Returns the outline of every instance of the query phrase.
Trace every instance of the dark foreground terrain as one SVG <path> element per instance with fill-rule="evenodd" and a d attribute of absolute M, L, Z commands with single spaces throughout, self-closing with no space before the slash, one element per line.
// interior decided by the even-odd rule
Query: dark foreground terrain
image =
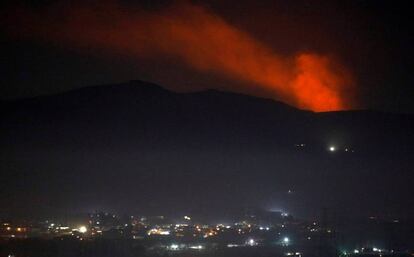
<path fill-rule="evenodd" d="M 140 242 L 136 240 L 105 240 L 107 239 L 98 240 L 82 241 L 70 239 L 55 239 L 51 240 L 37 239 L 16 239 L 18 240 L 0 241 L 0 256 L 15 257 L 116 257 L 159 257 L 164 256 L 187 257 L 195 256 L 204 257 L 278 257 L 286 256 L 307 257 L 323 257 L 346 256 L 363 257 L 361 256 L 402 257 L 413 256 L 413 253 L 361 253 L 357 254 L 347 253 L 323 253 L 321 248 L 307 249 L 302 252 L 297 252 L 292 249 L 274 246 L 262 246 L 234 248 L 227 248 L 223 246 L 217 246 L 213 248 L 201 250 L 171 251 L 165 250 L 154 250 L 154 245 L 150 246 L 146 243 Z"/>

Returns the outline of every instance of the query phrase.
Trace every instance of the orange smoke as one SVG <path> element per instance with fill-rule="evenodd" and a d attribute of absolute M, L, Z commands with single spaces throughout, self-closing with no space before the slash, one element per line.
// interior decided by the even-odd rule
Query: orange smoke
<path fill-rule="evenodd" d="M 273 97 L 300 108 L 316 111 L 331 111 L 349 108 L 350 104 L 346 97 L 352 83 L 349 73 L 327 57 L 311 53 L 302 53 L 289 57 L 278 55 L 270 48 L 244 32 L 231 25 L 221 18 L 202 7 L 187 4 L 174 6 L 161 11 L 152 12 L 136 10 L 127 10 L 117 5 L 107 5 L 99 7 L 80 6 L 68 8 L 53 7 L 38 13 L 21 9 L 13 22 L 19 32 L 31 38 L 84 49 L 92 48 L 140 57 L 145 56 L 167 55 L 177 57 L 195 69 L 205 72 L 210 72 L 252 84 L 263 88 L 274 93 Z"/>

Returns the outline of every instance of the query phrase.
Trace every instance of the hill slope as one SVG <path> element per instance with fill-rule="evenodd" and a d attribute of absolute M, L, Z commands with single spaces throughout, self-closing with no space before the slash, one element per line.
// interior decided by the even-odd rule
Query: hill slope
<path fill-rule="evenodd" d="M 2 103 L 0 126 L 2 183 L 0 203 L 22 213 L 27 210 L 60 212 L 77 208 L 85 212 L 102 208 L 119 210 L 172 213 L 185 212 L 208 214 L 231 212 L 246 207 L 258 207 L 287 210 L 300 215 L 313 214 L 323 207 L 340 209 L 349 214 L 382 212 L 385 205 L 391 214 L 408 215 L 414 212 L 411 188 L 414 146 L 414 117 L 410 115 L 391 114 L 368 111 L 314 113 L 296 109 L 279 102 L 238 94 L 211 90 L 193 93 L 175 93 L 148 82 L 132 81 L 128 83 L 84 88 L 60 94 Z M 328 146 L 335 146 L 336 152 L 328 152 Z"/>

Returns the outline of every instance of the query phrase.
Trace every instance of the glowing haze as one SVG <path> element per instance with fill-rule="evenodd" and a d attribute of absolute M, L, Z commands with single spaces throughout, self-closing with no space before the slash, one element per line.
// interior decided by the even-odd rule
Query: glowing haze
<path fill-rule="evenodd" d="M 30 39 L 56 43 L 60 45 L 82 49 L 99 49 L 110 53 L 123 54 L 130 56 L 155 58 L 160 55 L 176 57 L 195 69 L 204 72 L 212 73 L 259 87 L 274 93 L 271 97 L 303 109 L 318 111 L 329 111 L 347 109 L 352 107 L 348 96 L 352 88 L 352 79 L 348 71 L 329 57 L 309 52 L 286 56 L 279 55 L 270 47 L 257 40 L 245 32 L 233 26 L 220 17 L 203 7 L 190 4 L 180 4 L 156 11 L 146 11 L 135 9 L 126 9 L 119 5 L 106 4 L 98 7 L 84 6 L 69 7 L 56 6 L 39 10 L 18 9 L 12 16 L 11 23 L 15 29 L 13 31 Z M 274 31 L 282 37 L 284 32 Z"/>

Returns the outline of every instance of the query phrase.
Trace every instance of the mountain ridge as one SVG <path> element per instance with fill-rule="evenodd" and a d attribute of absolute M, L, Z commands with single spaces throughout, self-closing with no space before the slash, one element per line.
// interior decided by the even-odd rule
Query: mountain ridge
<path fill-rule="evenodd" d="M 275 100 L 271 98 L 253 96 L 246 94 L 224 90 L 220 90 L 212 88 L 198 91 L 186 92 L 176 92 L 165 88 L 155 83 L 136 79 L 126 82 L 87 86 L 66 91 L 55 93 L 22 98 L 1 100 L 0 104 L 6 107 L 16 104 L 26 103 L 32 103 L 58 97 L 67 96 L 75 96 L 78 94 L 91 94 L 99 97 L 99 93 L 104 93 L 110 91 L 120 92 L 122 91 L 140 93 L 145 93 L 156 92 L 166 94 L 193 95 L 217 95 L 239 97 L 252 99 L 266 101 L 300 111 L 324 115 L 326 114 L 345 113 L 366 113 L 386 115 L 395 115 L 404 116 L 412 118 L 414 114 L 408 113 L 391 112 L 372 109 L 356 109 L 332 111 L 320 112 L 314 112 L 309 110 L 299 109 L 293 106 L 287 104 L 281 101 Z"/>

